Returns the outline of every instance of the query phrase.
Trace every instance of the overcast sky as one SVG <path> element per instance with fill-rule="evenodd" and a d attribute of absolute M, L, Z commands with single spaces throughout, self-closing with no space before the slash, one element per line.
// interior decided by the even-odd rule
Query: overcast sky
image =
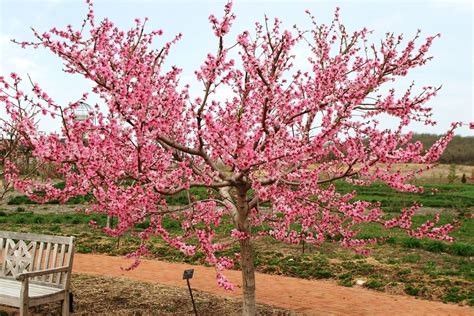
<path fill-rule="evenodd" d="M 429 85 L 444 86 L 438 95 L 430 104 L 434 110 L 434 118 L 439 122 L 438 126 L 429 128 L 422 125 L 412 125 L 415 132 L 444 133 L 453 121 L 474 121 L 473 87 L 473 1 L 400 1 L 279 1 L 275 0 L 259 1 L 249 1 L 235 0 L 234 7 L 237 17 L 231 36 L 246 29 L 252 29 L 254 21 L 262 21 L 263 16 L 279 17 L 288 28 L 295 24 L 310 27 L 304 10 L 309 8 L 321 23 L 330 23 L 335 7 L 341 6 L 341 19 L 349 30 L 356 30 L 365 26 L 374 31 L 371 39 L 378 42 L 386 31 L 405 34 L 405 38 L 411 37 L 421 28 L 423 37 L 441 32 L 441 38 L 435 41 L 430 53 L 436 58 L 427 65 L 413 72 L 411 76 L 399 82 L 396 87 L 400 89 L 407 87 L 413 79 L 418 87 Z M 29 73 L 60 105 L 76 100 L 91 87 L 85 79 L 63 73 L 60 60 L 45 50 L 22 49 L 9 41 L 12 37 L 19 40 L 32 40 L 30 25 L 42 32 L 54 26 L 63 27 L 68 24 L 79 27 L 86 13 L 85 1 L 67 0 L 43 1 L 0 0 L 0 76 L 15 72 L 23 76 Z M 168 39 L 180 32 L 184 34 L 183 40 L 175 47 L 168 62 L 184 69 L 184 80 L 192 81 L 192 75 L 207 53 L 215 51 L 216 44 L 206 17 L 213 13 L 220 17 L 225 1 L 121 1 L 95 0 L 95 13 L 98 18 L 108 17 L 122 28 L 129 28 L 136 17 L 149 17 L 148 29 L 163 29 Z M 457 132 L 462 135 L 474 135 L 474 131 L 464 127 Z M 42 127 L 53 130 L 54 124 L 47 122 Z M 199 93 L 201 86 L 196 86 L 192 92 Z M 387 126 L 391 126 L 391 121 L 384 121 Z M 305 63 L 303 58 L 297 62 Z"/>

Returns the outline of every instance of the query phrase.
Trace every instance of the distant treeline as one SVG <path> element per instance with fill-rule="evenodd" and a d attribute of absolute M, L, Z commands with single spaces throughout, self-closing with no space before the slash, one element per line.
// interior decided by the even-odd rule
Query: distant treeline
<path fill-rule="evenodd" d="M 469 136 L 465 137 L 459 136 L 455 136 L 452 140 L 448 145 L 447 148 L 440 158 L 439 163 L 449 164 L 474 165 L 474 136 Z M 423 142 L 424 148 L 428 148 L 442 136 L 431 134 L 415 134 L 412 139 L 412 141 L 418 141 Z"/>

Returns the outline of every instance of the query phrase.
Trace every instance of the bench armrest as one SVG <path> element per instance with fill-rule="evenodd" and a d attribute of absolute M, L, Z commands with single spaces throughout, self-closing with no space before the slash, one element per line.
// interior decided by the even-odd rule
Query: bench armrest
<path fill-rule="evenodd" d="M 29 272 L 25 272 L 23 273 L 17 274 L 15 278 L 20 281 L 23 281 L 24 279 L 33 277 L 46 275 L 63 272 L 68 272 L 70 268 L 69 266 L 64 266 L 60 267 Z"/>

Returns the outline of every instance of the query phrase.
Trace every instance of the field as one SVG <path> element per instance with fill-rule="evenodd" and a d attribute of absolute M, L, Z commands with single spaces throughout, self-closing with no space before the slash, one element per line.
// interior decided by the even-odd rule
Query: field
<path fill-rule="evenodd" d="M 425 299 L 456 303 L 463 305 L 474 305 L 474 222 L 473 214 L 474 204 L 474 184 L 424 184 L 425 192 L 420 194 L 394 192 L 385 185 L 377 184 L 367 187 L 354 187 L 340 181 L 335 185 L 340 192 L 348 192 L 355 189 L 359 192 L 358 199 L 381 202 L 382 206 L 387 212 L 387 216 L 393 216 L 403 207 L 409 206 L 416 200 L 425 206 L 414 218 L 415 226 L 432 218 L 435 211 L 442 211 L 441 223 L 457 220 L 460 227 L 452 234 L 457 240 L 452 243 L 429 240 L 418 240 L 407 236 L 400 231 L 394 230 L 387 232 L 374 225 L 362 225 L 359 238 L 380 238 L 381 242 L 370 247 L 371 256 L 365 257 L 355 254 L 351 251 L 342 249 L 335 244 L 328 242 L 317 248 L 309 245 L 284 245 L 269 238 L 256 239 L 255 258 L 258 271 L 268 273 L 311 279 L 329 279 L 343 286 L 356 286 L 360 284 L 373 290 L 413 296 Z M 104 253 L 112 255 L 123 255 L 134 249 L 138 244 L 138 239 L 130 235 L 114 238 L 105 235 L 99 230 L 89 226 L 89 220 L 95 220 L 101 225 L 105 225 L 105 216 L 94 214 L 89 215 L 74 211 L 75 205 L 29 205 L 25 197 L 10 198 L 10 205 L 4 205 L 0 215 L 0 229 L 54 234 L 77 235 L 77 251 L 84 253 Z M 192 257 L 185 257 L 179 252 L 169 248 L 158 238 L 152 238 L 151 243 L 151 257 L 169 261 L 179 261 L 197 264 L 204 264 L 204 255 L 199 253 Z M 232 226 L 224 224 L 217 229 L 217 240 L 227 240 Z M 177 221 L 167 218 L 164 223 L 165 228 L 176 234 L 180 233 L 180 225 Z M 184 196 L 179 195 L 171 198 L 168 202 L 178 205 L 186 201 Z M 237 244 L 220 254 L 232 254 L 238 251 Z M 48 209 L 61 208 L 64 212 L 60 214 L 49 214 Z M 202 197 L 207 193 L 201 190 L 193 190 L 193 194 Z M 135 229 L 139 231 L 147 227 L 148 223 L 144 222 Z"/>

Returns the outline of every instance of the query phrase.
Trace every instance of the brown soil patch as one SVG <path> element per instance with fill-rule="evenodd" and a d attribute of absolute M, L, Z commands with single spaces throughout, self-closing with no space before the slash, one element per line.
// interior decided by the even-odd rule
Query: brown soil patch
<path fill-rule="evenodd" d="M 421 300 L 406 296 L 393 295 L 357 288 L 346 288 L 327 281 L 306 280 L 280 276 L 257 273 L 257 302 L 310 315 L 474 315 L 474 308 Z M 163 262 L 154 260 L 143 260 L 141 264 L 137 269 L 126 272 L 119 268 L 128 266 L 131 262 L 123 257 L 114 257 L 101 255 L 77 254 L 75 258 L 74 271 L 80 273 L 85 273 L 97 275 L 120 276 L 142 281 L 176 286 L 185 287 L 182 277 L 183 270 L 190 268 L 195 268 L 195 275 L 192 281 L 192 287 L 202 291 L 216 294 L 226 297 L 238 298 L 242 295 L 239 287 L 231 292 L 225 291 L 217 286 L 215 280 L 215 272 L 214 268 L 184 264 Z M 234 284 L 239 285 L 241 276 L 239 271 L 226 271 L 226 275 Z"/>
<path fill-rule="evenodd" d="M 137 281 L 124 278 L 117 278 L 74 274 L 71 285 L 74 296 L 74 315 L 88 316 L 93 315 L 132 315 L 136 316 L 147 315 L 194 315 L 188 290 L 182 287 L 168 286 Z M 193 294 L 199 315 L 241 315 L 241 303 L 239 299 L 218 296 L 193 289 Z M 32 316 L 61 316 L 61 308 L 59 303 L 37 306 L 30 309 Z M 259 315 L 298 315 L 291 312 L 265 305 L 259 305 Z M 0 315 L 18 315 L 18 310 L 0 306 Z"/>

